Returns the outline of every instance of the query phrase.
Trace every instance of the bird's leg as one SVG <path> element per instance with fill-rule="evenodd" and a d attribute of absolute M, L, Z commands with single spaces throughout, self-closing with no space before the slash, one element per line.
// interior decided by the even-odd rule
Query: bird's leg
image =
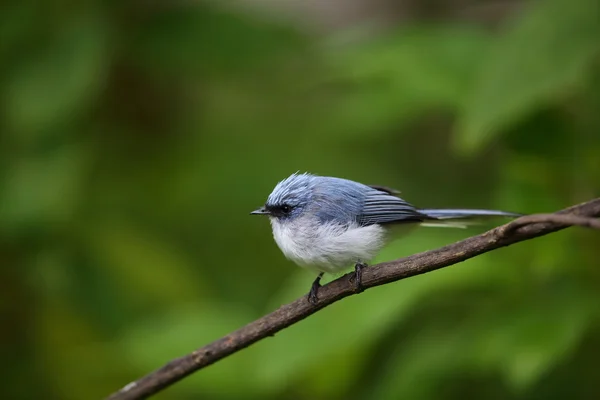
<path fill-rule="evenodd" d="M 321 286 L 320 281 L 324 273 L 322 271 L 317 277 L 313 283 L 311 287 L 310 291 L 308 295 L 308 300 L 311 304 L 315 305 L 318 301 L 318 293 L 319 289 Z"/>
<path fill-rule="evenodd" d="M 367 267 L 367 264 L 361 262 L 357 262 L 355 265 L 355 273 L 353 277 L 351 275 L 351 280 L 354 278 L 355 291 L 359 292 L 359 293 L 363 291 L 362 284 L 362 272 L 363 268 Z"/>

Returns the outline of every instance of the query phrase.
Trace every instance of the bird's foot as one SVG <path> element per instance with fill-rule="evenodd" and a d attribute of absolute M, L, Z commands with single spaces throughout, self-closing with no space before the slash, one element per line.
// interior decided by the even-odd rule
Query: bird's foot
<path fill-rule="evenodd" d="M 318 293 L 319 289 L 321 286 L 320 281 L 324 273 L 320 273 L 313 283 L 311 287 L 310 291 L 308 295 L 308 302 L 314 305 L 317 304 L 318 300 Z"/>
<path fill-rule="evenodd" d="M 355 264 L 355 271 L 354 275 L 350 277 L 350 282 L 354 281 L 355 291 L 359 293 L 361 293 L 364 289 L 362 285 L 362 271 L 366 266 L 367 268 L 367 264 L 360 262 L 359 262 Z"/>

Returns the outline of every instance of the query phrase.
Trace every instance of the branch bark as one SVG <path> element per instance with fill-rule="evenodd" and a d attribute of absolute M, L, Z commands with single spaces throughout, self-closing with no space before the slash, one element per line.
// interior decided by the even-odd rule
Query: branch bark
<path fill-rule="evenodd" d="M 362 276 L 364 290 L 449 266 L 495 249 L 551 233 L 573 225 L 584 226 L 600 230 L 600 220 L 594 218 L 600 217 L 600 198 L 551 214 L 541 214 L 525 216 L 481 234 L 438 249 L 416 254 L 405 258 L 379 264 L 365 269 Z M 264 338 L 271 336 L 285 328 L 315 313 L 321 309 L 343 298 L 356 294 L 354 286 L 348 279 L 352 274 L 348 274 L 320 288 L 318 304 L 311 305 L 304 296 L 249 324 L 187 355 L 173 360 L 157 370 L 127 385 L 107 398 L 107 400 L 134 400 L 147 398 L 198 370 L 208 366 L 223 358 L 243 349 Z"/>

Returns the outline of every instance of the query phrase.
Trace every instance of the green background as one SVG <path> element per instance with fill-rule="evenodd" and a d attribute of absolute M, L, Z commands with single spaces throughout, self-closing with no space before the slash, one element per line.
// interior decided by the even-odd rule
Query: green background
<path fill-rule="evenodd" d="M 273 241 L 268 221 L 247 215 L 263 203 L 276 182 L 299 170 L 398 188 L 405 199 L 421 207 L 495 208 L 527 213 L 550 212 L 600 196 L 600 3 L 596 0 L 551 0 L 531 3 L 492 30 L 475 23 L 418 20 L 359 39 L 345 31 L 332 36 L 303 32 L 291 24 L 203 4 L 171 6 L 150 2 L 5 2 L 0 13 L 0 343 L 3 398 L 16 399 L 99 399 L 169 361 L 209 342 L 306 293 L 314 276 L 285 260 Z M 344 300 L 287 329 L 188 378 L 159 394 L 156 399 L 533 399 L 600 399 L 600 266 L 599 233 L 575 228 L 486 254 L 456 266 L 381 287 Z M 467 230 L 421 229 L 387 247 L 376 261 L 388 260 L 441 246 L 493 227 L 493 223 Z"/>

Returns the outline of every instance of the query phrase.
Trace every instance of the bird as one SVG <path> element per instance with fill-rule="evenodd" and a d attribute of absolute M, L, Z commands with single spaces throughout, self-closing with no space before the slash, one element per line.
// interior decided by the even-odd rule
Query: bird
<path fill-rule="evenodd" d="M 367 185 L 347 179 L 297 172 L 279 182 L 268 197 L 265 205 L 249 214 L 268 216 L 271 224 L 274 240 L 286 258 L 318 274 L 307 296 L 308 302 L 318 304 L 318 293 L 324 273 L 334 274 L 354 266 L 353 282 L 357 291 L 362 291 L 362 271 L 387 243 L 394 238 L 395 227 L 427 226 L 466 227 L 467 221 L 483 217 L 504 217 L 517 218 L 523 214 L 495 210 L 473 209 L 420 209 L 399 197 L 400 192 L 384 186 Z"/>

